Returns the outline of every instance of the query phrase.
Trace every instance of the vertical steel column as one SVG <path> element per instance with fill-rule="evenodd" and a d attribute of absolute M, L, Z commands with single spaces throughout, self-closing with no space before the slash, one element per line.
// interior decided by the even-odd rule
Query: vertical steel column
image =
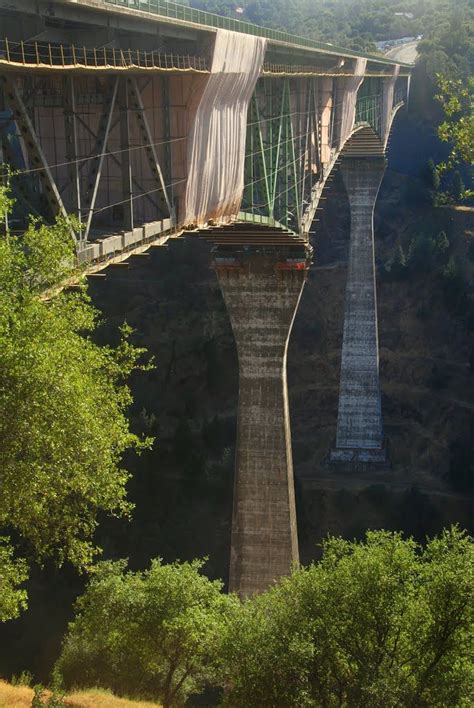
<path fill-rule="evenodd" d="M 138 84 L 135 78 L 127 79 L 129 104 L 133 108 L 143 144 L 145 149 L 144 151 L 149 163 L 153 176 L 162 189 L 158 193 L 158 200 L 161 212 L 160 216 L 171 216 L 172 208 L 171 202 L 168 195 L 155 143 L 156 141 L 153 136 L 149 124 Z"/>
<path fill-rule="evenodd" d="M 119 79 L 117 76 L 110 85 L 109 90 L 105 96 L 104 107 L 100 120 L 93 159 L 87 185 L 87 192 L 85 200 L 88 210 L 84 239 L 87 240 L 90 231 L 101 175 L 107 144 L 112 122 L 118 88 Z"/>
<path fill-rule="evenodd" d="M 176 224 L 176 207 L 174 194 L 172 162 L 172 152 L 170 139 L 171 135 L 170 105 L 169 88 L 170 76 L 163 76 L 161 79 L 161 91 L 163 107 L 164 137 L 165 143 L 163 147 L 164 161 L 164 169 L 163 173 L 167 191 L 168 191 L 171 208 L 171 217 L 174 224 Z"/>
<path fill-rule="evenodd" d="M 68 183 L 66 187 L 66 192 L 71 190 L 72 194 L 72 211 L 81 222 L 81 197 L 80 174 L 78 158 L 78 147 L 75 87 L 74 78 L 72 75 L 65 78 L 64 83 L 64 116 L 66 147 L 66 153 L 68 176 Z"/>
<path fill-rule="evenodd" d="M 133 193 L 132 172 L 130 149 L 130 116 L 129 105 L 128 82 L 125 77 L 120 80 L 119 94 L 120 130 L 120 137 L 122 184 L 122 194 L 124 202 L 123 207 L 123 228 L 127 230 L 133 229 L 134 223 Z"/>

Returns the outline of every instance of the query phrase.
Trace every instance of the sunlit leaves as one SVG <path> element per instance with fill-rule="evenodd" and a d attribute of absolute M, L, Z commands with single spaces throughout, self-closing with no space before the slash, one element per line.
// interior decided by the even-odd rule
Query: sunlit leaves
<path fill-rule="evenodd" d="M 441 104 L 446 117 L 443 123 L 439 126 L 438 133 L 441 140 L 450 143 L 451 151 L 448 160 L 439 167 L 442 171 L 464 163 L 474 166 L 474 76 L 465 81 L 438 75 L 438 81 L 439 93 L 436 97 Z"/>
<path fill-rule="evenodd" d="M 38 296 L 44 288 L 58 282 L 70 270 L 74 254 L 69 222 L 60 218 L 52 228 L 33 220 L 22 238 L 8 234 L 0 240 L 0 527 L 13 528 L 33 556 L 39 561 L 52 556 L 59 562 L 66 560 L 81 568 L 88 566 L 96 552 L 92 539 L 99 511 L 126 516 L 131 508 L 126 499 L 127 472 L 121 466 L 122 453 L 129 448 L 141 449 L 150 443 L 131 434 L 125 413 L 131 402 L 130 391 L 124 382 L 144 352 L 130 344 L 131 329 L 124 325 L 118 349 L 97 346 L 91 337 L 98 324 L 98 314 L 91 304 L 85 289 L 44 300 Z M 7 196 L 3 189 L 0 199 Z"/>
<path fill-rule="evenodd" d="M 228 617 L 239 608 L 237 600 L 221 593 L 222 584 L 216 581 L 212 582 L 200 573 L 202 562 L 164 564 L 156 558 L 148 571 L 134 573 L 126 570 L 126 562 L 100 564 L 96 574 L 77 606 L 78 614 L 70 629 L 57 670 L 67 685 L 100 685 L 113 688 L 117 691 L 159 698 L 165 706 L 184 705 L 186 696 L 215 678 L 220 642 Z"/>
<path fill-rule="evenodd" d="M 21 584 L 27 579 L 27 569 L 26 562 L 22 559 L 15 559 L 13 550 L 7 538 L 0 537 L 0 622 L 17 617 L 21 610 L 25 609 L 26 605 L 26 592 L 20 588 Z"/>

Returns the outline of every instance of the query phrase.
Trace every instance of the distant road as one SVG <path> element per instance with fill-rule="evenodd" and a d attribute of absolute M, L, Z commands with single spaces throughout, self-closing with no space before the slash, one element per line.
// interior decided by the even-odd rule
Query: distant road
<path fill-rule="evenodd" d="M 413 63 L 416 61 L 418 54 L 417 50 L 418 40 L 416 40 L 400 46 L 392 48 L 386 52 L 385 57 L 404 63 Z"/>

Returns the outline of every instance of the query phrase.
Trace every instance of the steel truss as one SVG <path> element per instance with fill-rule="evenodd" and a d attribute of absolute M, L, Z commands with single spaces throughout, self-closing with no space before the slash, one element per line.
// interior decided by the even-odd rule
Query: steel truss
<path fill-rule="evenodd" d="M 282 226 L 296 233 L 301 233 L 308 212 L 314 209 L 315 194 L 319 195 L 329 172 L 337 157 L 337 147 L 342 110 L 338 79 L 307 77 L 264 77 L 259 79 L 248 112 L 247 136 L 242 211 L 239 218 L 256 223 Z M 354 127 L 369 126 L 373 131 L 374 139 L 381 140 L 385 77 L 366 77 L 358 90 Z M 396 83 L 393 102 L 394 108 L 407 99 L 407 78 L 402 76 Z"/>
<path fill-rule="evenodd" d="M 142 98 L 142 89 L 136 77 L 124 76 L 106 76 L 99 79 L 95 86 L 99 100 L 94 101 L 100 116 L 96 127 L 87 123 L 85 96 L 78 91 L 80 79 L 71 75 L 63 78 L 29 78 L 7 72 L 0 79 L 4 108 L 0 125 L 0 142 L 4 159 L 19 176 L 13 178 L 13 191 L 28 207 L 26 212 L 39 214 L 49 223 L 59 215 L 74 214 L 82 225 L 76 237 L 80 251 L 91 238 L 97 212 L 106 211 L 109 207 L 96 208 L 100 189 L 106 186 L 108 174 L 105 168 L 106 160 L 120 168 L 121 178 L 121 229 L 132 229 L 135 225 L 134 196 L 142 195 L 153 208 L 153 220 L 157 221 L 170 218 L 172 213 L 172 197 L 165 185 L 170 182 L 170 160 L 167 151 L 161 164 Z M 36 107 L 51 108 L 52 112 L 49 138 L 44 138 L 36 125 Z M 60 139 L 65 145 L 63 156 L 57 165 L 50 155 L 57 152 L 54 135 L 58 115 L 62 117 L 64 134 Z M 20 161 L 11 148 L 9 134 L 12 124 L 20 141 L 22 157 Z M 112 131 L 119 125 L 120 150 L 111 150 L 109 143 Z M 151 176 L 153 189 L 145 189 L 141 181 L 143 168 Z M 86 137 L 92 145 L 91 151 L 84 155 L 84 141 Z M 139 144 L 132 144 L 131 127 L 133 123 L 137 126 L 134 134 Z M 49 140 L 49 163 L 44 140 Z M 163 123 L 169 134 L 169 119 Z M 159 81 L 166 85 L 168 78 L 162 77 Z M 161 140 L 170 139 L 167 133 Z"/>
<path fill-rule="evenodd" d="M 259 80 L 249 108 L 245 168 L 245 185 L 242 209 L 246 216 L 264 217 L 270 223 L 282 225 L 295 232 L 299 231 L 305 204 L 309 201 L 311 192 L 321 167 L 321 130 L 317 80 L 313 78 L 294 79 L 290 78 L 273 79 L 266 77 Z"/>

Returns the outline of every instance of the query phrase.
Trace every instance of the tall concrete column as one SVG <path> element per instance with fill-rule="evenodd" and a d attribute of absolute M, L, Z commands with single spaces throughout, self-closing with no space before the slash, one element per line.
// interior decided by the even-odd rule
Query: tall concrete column
<path fill-rule="evenodd" d="M 239 396 L 229 589 L 243 597 L 264 591 L 278 578 L 290 572 L 292 564 L 299 562 L 286 370 L 287 348 L 291 329 L 304 284 L 306 272 L 306 254 L 300 264 L 301 269 L 289 268 L 284 258 L 254 254 L 241 257 L 236 268 L 216 267 L 217 275 L 230 318 L 237 346 L 239 362 Z"/>
<path fill-rule="evenodd" d="M 330 460 L 336 463 L 374 463 L 383 464 L 387 461 L 383 445 L 383 432 L 379 378 L 379 361 L 374 246 L 373 215 L 376 200 L 385 169 L 385 160 L 381 157 L 353 158 L 342 158 L 341 171 L 348 195 L 351 211 L 351 228 L 348 276 L 346 290 L 336 447 L 331 453 Z"/>

